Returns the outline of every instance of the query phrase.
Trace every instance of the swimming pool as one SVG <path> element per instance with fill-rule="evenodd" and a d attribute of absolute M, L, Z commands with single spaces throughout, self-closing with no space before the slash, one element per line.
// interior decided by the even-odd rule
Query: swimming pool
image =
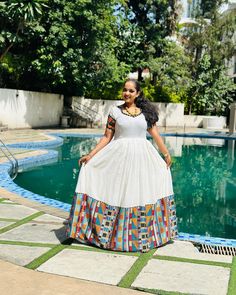
<path fill-rule="evenodd" d="M 179 231 L 207 236 L 234 239 L 236 238 L 236 183 L 235 140 L 230 140 L 211 138 L 199 138 L 168 136 L 163 138 L 172 155 L 173 160 L 173 164 L 171 168 L 175 195 Z M 99 141 L 99 137 L 68 137 L 64 138 L 64 144 L 60 147 L 56 148 L 59 156 L 57 162 L 47 165 L 41 166 L 27 170 L 19 174 L 15 181 L 15 183 L 24 188 L 35 193 L 60 201 L 64 203 L 71 204 L 72 198 L 76 184 L 79 171 L 78 160 L 80 156 L 89 152 Z M 152 139 L 149 140 L 153 143 Z"/>

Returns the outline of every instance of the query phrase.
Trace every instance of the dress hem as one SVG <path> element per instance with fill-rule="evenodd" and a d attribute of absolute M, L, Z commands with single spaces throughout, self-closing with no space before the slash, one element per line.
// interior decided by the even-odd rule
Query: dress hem
<path fill-rule="evenodd" d="M 75 193 L 68 221 L 66 232 L 66 237 L 75 239 L 83 244 L 94 245 L 100 248 L 116 251 L 129 252 L 147 252 L 152 249 L 163 245 L 167 243 L 178 236 L 176 214 L 175 209 L 174 194 L 157 200 L 156 204 L 151 204 L 126 208 L 117 206 L 112 206 L 97 200 L 84 193 Z"/>

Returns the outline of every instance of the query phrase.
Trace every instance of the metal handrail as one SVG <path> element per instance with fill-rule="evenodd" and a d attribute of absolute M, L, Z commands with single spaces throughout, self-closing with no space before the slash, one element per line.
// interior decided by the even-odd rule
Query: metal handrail
<path fill-rule="evenodd" d="M 84 110 L 75 105 L 73 107 L 75 112 L 76 111 L 77 111 L 79 115 L 79 111 L 83 112 L 86 116 L 86 119 L 88 119 L 92 120 L 92 115 L 87 112 Z"/>
<path fill-rule="evenodd" d="M 93 112 L 96 117 L 98 115 L 100 118 L 100 122 L 102 122 L 102 118 L 101 114 L 100 114 L 96 111 L 88 107 L 81 103 L 76 101 L 75 105 L 74 103 L 73 106 L 74 108 L 79 110 L 87 115 L 88 115 L 89 119 L 93 121 L 94 121 L 93 119 L 93 115 L 92 117 L 91 112 Z M 82 107 L 83 105 L 83 108 L 80 108 Z M 99 124 L 102 125 L 102 124 L 103 123 Z M 80 105 L 81 107 L 79 107 Z"/>
<path fill-rule="evenodd" d="M 11 175 L 12 179 L 15 179 L 18 173 L 19 166 L 18 161 L 15 157 L 11 152 L 9 149 L 1 139 L 0 140 L 0 144 L 1 142 L 0 148 L 3 153 L 7 159 L 8 159 L 11 164 L 12 168 Z M 6 150 L 9 154 L 6 153 L 4 149 L 5 148 Z M 11 155 L 12 159 L 10 157 Z M 1 147 L 3 146 L 4 148 Z"/>

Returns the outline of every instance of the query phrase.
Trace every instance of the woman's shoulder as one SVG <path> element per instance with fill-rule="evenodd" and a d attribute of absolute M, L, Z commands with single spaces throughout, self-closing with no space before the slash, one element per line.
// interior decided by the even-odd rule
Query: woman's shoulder
<path fill-rule="evenodd" d="M 123 105 L 114 105 L 112 106 L 111 106 L 110 110 L 110 114 L 113 118 L 117 119 L 116 118 L 119 114 L 121 110 Z"/>
<path fill-rule="evenodd" d="M 121 105 L 113 105 L 112 108 L 116 110 L 122 109 L 124 104 L 119 104 Z"/>

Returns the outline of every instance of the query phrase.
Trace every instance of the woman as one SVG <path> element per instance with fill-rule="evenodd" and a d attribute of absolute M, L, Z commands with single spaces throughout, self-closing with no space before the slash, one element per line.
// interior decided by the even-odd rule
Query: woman
<path fill-rule="evenodd" d="M 125 104 L 111 107 L 106 126 L 105 133 L 95 148 L 88 154 L 79 159 L 79 164 L 82 164 L 67 226 L 67 237 L 75 239 L 83 243 L 95 245 L 102 248 L 118 251 L 140 252 L 147 252 L 151 249 L 162 245 L 177 236 L 177 229 L 174 198 L 170 168 L 171 162 L 171 157 L 161 137 L 155 124 L 158 120 L 158 116 L 150 102 L 142 97 L 140 86 L 136 80 L 128 79 L 124 85 L 122 96 Z M 157 150 L 146 137 L 147 130 L 155 141 L 165 160 L 160 155 Z"/>

